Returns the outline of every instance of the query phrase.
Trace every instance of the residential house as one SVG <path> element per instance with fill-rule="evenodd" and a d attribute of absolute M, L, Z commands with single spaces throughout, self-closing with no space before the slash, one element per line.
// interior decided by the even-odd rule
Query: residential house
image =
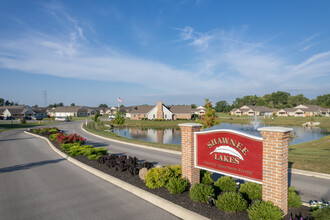
<path fill-rule="evenodd" d="M 73 116 L 82 117 L 91 116 L 95 114 L 96 112 L 97 111 L 93 109 L 86 106 L 69 106 L 67 107 L 61 107 L 53 108 L 51 111 L 51 116 L 58 117 L 66 117 Z"/>
<path fill-rule="evenodd" d="M 22 118 L 27 116 L 31 117 L 35 117 L 35 113 L 36 114 L 33 110 L 29 109 L 13 108 L 8 108 L 10 109 L 6 109 L 3 113 L 4 117 L 12 117 L 16 119 Z"/>
<path fill-rule="evenodd" d="M 161 101 L 159 101 L 156 106 L 143 105 L 141 106 L 134 106 L 127 110 L 126 117 L 130 118 L 134 120 L 138 120 L 144 118 L 148 119 L 149 120 L 160 119 L 169 120 L 186 119 L 190 120 L 192 115 L 192 110 L 190 105 L 167 105 L 169 106 L 164 105 Z"/>
<path fill-rule="evenodd" d="M 34 118 L 39 119 L 48 117 L 47 116 L 47 108 L 38 107 L 36 108 L 32 108 L 32 109 L 35 113 L 35 114 Z"/>
<path fill-rule="evenodd" d="M 200 106 L 196 108 L 191 110 L 194 112 L 192 113 L 200 116 L 204 114 L 205 114 L 206 110 L 207 109 L 203 106 Z"/>
<path fill-rule="evenodd" d="M 265 106 L 251 106 L 245 105 L 239 108 L 240 109 L 235 108 L 230 111 L 231 115 L 245 115 L 252 116 L 256 115 L 261 116 L 266 115 L 264 116 L 269 116 L 273 115 L 274 109 L 269 108 Z"/>
<path fill-rule="evenodd" d="M 325 108 L 315 105 L 299 105 L 293 108 L 285 108 L 278 111 L 277 114 L 279 116 L 286 116 L 303 117 L 322 116 L 330 117 L 330 108 Z"/>

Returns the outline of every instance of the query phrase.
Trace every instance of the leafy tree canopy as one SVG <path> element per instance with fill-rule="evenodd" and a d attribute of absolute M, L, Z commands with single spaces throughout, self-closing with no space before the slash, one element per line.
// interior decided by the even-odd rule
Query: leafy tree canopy
<path fill-rule="evenodd" d="M 102 108 L 108 108 L 108 105 L 106 104 L 101 104 L 97 107 Z"/>

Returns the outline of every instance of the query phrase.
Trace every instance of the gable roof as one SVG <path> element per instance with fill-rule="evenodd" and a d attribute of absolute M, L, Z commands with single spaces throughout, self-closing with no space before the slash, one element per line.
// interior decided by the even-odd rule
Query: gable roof
<path fill-rule="evenodd" d="M 78 112 L 79 110 L 86 109 L 86 107 L 84 106 L 64 106 L 62 107 L 56 107 L 54 110 L 54 112 Z"/>
<path fill-rule="evenodd" d="M 192 113 L 192 109 L 190 105 L 171 105 L 169 106 L 164 106 L 167 108 L 173 113 L 181 113 L 190 114 Z"/>
<path fill-rule="evenodd" d="M 146 114 L 155 107 L 153 106 L 146 105 L 143 105 L 139 106 L 132 106 L 128 111 L 128 113 L 135 114 L 139 113 L 142 114 Z"/>

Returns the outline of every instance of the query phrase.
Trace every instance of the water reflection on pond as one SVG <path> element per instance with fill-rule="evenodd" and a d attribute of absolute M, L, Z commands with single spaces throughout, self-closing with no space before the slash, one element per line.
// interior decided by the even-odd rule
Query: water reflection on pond
<path fill-rule="evenodd" d="M 122 136 L 129 138 L 141 140 L 145 141 L 181 145 L 181 133 L 180 129 L 164 129 L 126 128 L 122 128 L 120 129 L 114 129 L 114 132 Z M 287 126 L 294 129 L 293 132 L 297 137 L 293 140 L 291 144 L 296 144 L 316 140 L 324 136 L 329 135 L 329 132 L 326 131 L 326 129 L 322 129 L 318 127 L 311 128 L 299 126 Z M 256 129 L 254 125 L 246 124 L 241 124 L 224 123 L 205 130 L 226 129 L 231 129 L 261 137 L 261 134 Z M 265 125 L 260 125 L 257 127 L 262 127 Z"/>

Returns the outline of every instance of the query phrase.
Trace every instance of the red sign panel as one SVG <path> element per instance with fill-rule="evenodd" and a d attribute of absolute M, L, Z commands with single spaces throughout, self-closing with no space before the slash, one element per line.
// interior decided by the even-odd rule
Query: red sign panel
<path fill-rule="evenodd" d="M 262 138 L 231 130 L 213 130 L 215 131 L 197 132 L 195 134 L 195 167 L 226 175 L 248 180 L 253 182 L 262 183 L 262 158 L 263 154 L 262 147 Z"/>

